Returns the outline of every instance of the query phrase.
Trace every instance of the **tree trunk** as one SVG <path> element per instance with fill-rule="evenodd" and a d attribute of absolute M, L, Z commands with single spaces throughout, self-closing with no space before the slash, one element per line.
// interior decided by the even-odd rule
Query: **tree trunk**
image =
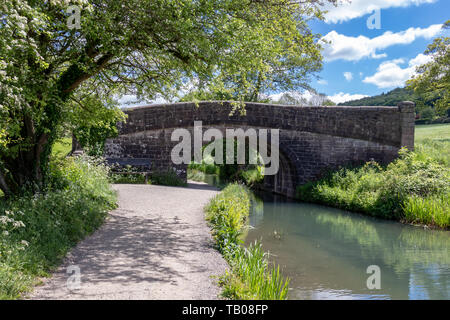
<path fill-rule="evenodd" d="M 5 196 L 8 197 L 13 193 L 11 191 L 5 180 L 4 176 L 2 172 L 0 172 L 0 190 L 2 190 Z"/>
<path fill-rule="evenodd" d="M 78 150 L 82 150 L 82 146 L 81 145 L 76 138 L 74 134 L 72 134 L 72 149 L 70 153 L 71 154 L 75 153 L 74 152 Z"/>
<path fill-rule="evenodd" d="M 32 143 L 32 145 L 27 147 L 17 146 L 19 149 L 17 156 L 2 157 L 4 170 L 0 175 L 0 187 L 5 194 L 6 195 L 19 194 L 27 189 L 30 189 L 35 192 L 39 190 L 43 187 L 43 183 L 44 177 L 41 164 L 47 162 L 47 158 L 44 151 L 48 148 L 47 139 L 42 138 L 36 143 Z"/>

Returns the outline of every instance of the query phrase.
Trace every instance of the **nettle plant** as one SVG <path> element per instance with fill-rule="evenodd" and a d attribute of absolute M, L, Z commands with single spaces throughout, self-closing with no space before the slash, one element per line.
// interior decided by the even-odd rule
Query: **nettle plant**
<path fill-rule="evenodd" d="M 312 33 L 307 24 L 308 19 L 323 19 L 321 4 L 338 0 L 128 0 L 2 0 L 0 10 L 0 188 L 6 196 L 19 193 L 27 185 L 38 191 L 44 186 L 51 147 L 62 131 L 87 124 L 91 127 L 110 129 L 111 124 L 123 117 L 113 98 L 125 94 L 133 94 L 142 100 L 151 100 L 160 94 L 169 99 L 174 99 L 182 86 L 194 79 L 200 83 L 212 82 L 214 87 L 222 87 L 233 91 L 233 97 L 243 100 L 265 90 L 281 86 L 291 90 L 304 86 L 309 74 L 319 70 L 321 66 L 319 35 Z M 79 27 L 73 28 L 72 11 L 68 10 L 68 6 L 78 6 L 80 14 Z M 95 128 L 90 134 L 98 135 L 99 131 Z"/>

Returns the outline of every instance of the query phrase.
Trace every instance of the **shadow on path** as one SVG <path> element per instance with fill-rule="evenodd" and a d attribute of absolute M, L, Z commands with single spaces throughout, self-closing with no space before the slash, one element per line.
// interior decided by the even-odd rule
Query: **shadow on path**
<path fill-rule="evenodd" d="M 220 291 L 212 277 L 222 274 L 228 266 L 219 253 L 214 249 L 210 231 L 205 222 L 203 208 L 207 201 L 217 193 L 215 188 L 190 183 L 188 188 L 176 188 L 146 185 L 116 185 L 115 189 L 119 192 L 119 208 L 111 213 L 106 222 L 100 229 L 73 249 L 57 272 L 31 295 L 31 299 L 215 299 Z M 79 290 L 68 290 L 66 281 L 71 275 L 66 273 L 67 267 L 73 265 L 79 266 L 81 273 L 81 284 Z"/>

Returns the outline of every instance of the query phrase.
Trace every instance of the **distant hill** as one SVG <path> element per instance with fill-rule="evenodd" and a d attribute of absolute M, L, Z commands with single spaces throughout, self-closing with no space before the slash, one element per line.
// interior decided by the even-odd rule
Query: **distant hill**
<path fill-rule="evenodd" d="M 416 103 L 416 124 L 450 122 L 450 108 L 448 108 L 445 114 L 437 115 L 434 109 L 434 101 L 438 98 L 435 96 L 425 97 L 417 95 L 411 90 L 404 88 L 397 88 L 393 90 L 379 95 L 346 102 L 338 104 L 341 106 L 395 106 L 402 101 L 412 101 Z"/>
<path fill-rule="evenodd" d="M 432 107 L 432 101 L 424 101 L 419 97 L 411 90 L 403 88 L 397 88 L 393 90 L 376 96 L 368 97 L 357 100 L 350 101 L 338 104 L 341 106 L 396 106 L 399 102 L 404 101 L 412 101 L 423 105 Z"/>

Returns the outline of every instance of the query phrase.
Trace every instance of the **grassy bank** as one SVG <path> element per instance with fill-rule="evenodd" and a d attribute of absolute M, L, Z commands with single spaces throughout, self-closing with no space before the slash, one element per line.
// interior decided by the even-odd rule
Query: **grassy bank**
<path fill-rule="evenodd" d="M 76 159 L 68 158 L 52 164 L 50 189 L 43 194 L 27 195 L 21 197 L 6 200 L 0 198 L 0 299 L 13 299 L 18 298 L 33 287 L 37 282 L 39 277 L 46 276 L 57 266 L 68 251 L 80 240 L 97 229 L 103 222 L 109 210 L 115 207 L 116 197 L 108 182 L 107 168 L 101 164 L 89 158 Z"/>
<path fill-rule="evenodd" d="M 303 201 L 314 202 L 383 218 L 396 220 L 408 223 L 421 224 L 448 229 L 450 225 L 450 170 L 449 163 L 450 141 L 450 125 L 433 125 L 429 126 L 421 126 L 416 129 L 416 148 L 414 152 L 402 151 L 398 159 L 384 168 L 375 163 L 368 163 L 361 167 L 355 168 L 345 168 L 329 174 L 321 180 L 298 187 L 297 192 L 298 199 Z"/>
<path fill-rule="evenodd" d="M 224 297 L 235 299 L 252 299 L 283 300 L 287 298 L 289 280 L 283 278 L 280 274 L 279 267 L 269 266 L 268 254 L 263 252 L 260 244 L 256 243 L 246 248 L 241 245 L 240 237 L 243 231 L 246 227 L 250 208 L 250 195 L 248 191 L 244 186 L 236 184 L 230 184 L 221 193 L 211 200 L 205 209 L 206 213 L 206 218 L 212 227 L 217 247 L 230 265 L 231 271 L 226 273 L 221 279 L 221 283 Z"/>

